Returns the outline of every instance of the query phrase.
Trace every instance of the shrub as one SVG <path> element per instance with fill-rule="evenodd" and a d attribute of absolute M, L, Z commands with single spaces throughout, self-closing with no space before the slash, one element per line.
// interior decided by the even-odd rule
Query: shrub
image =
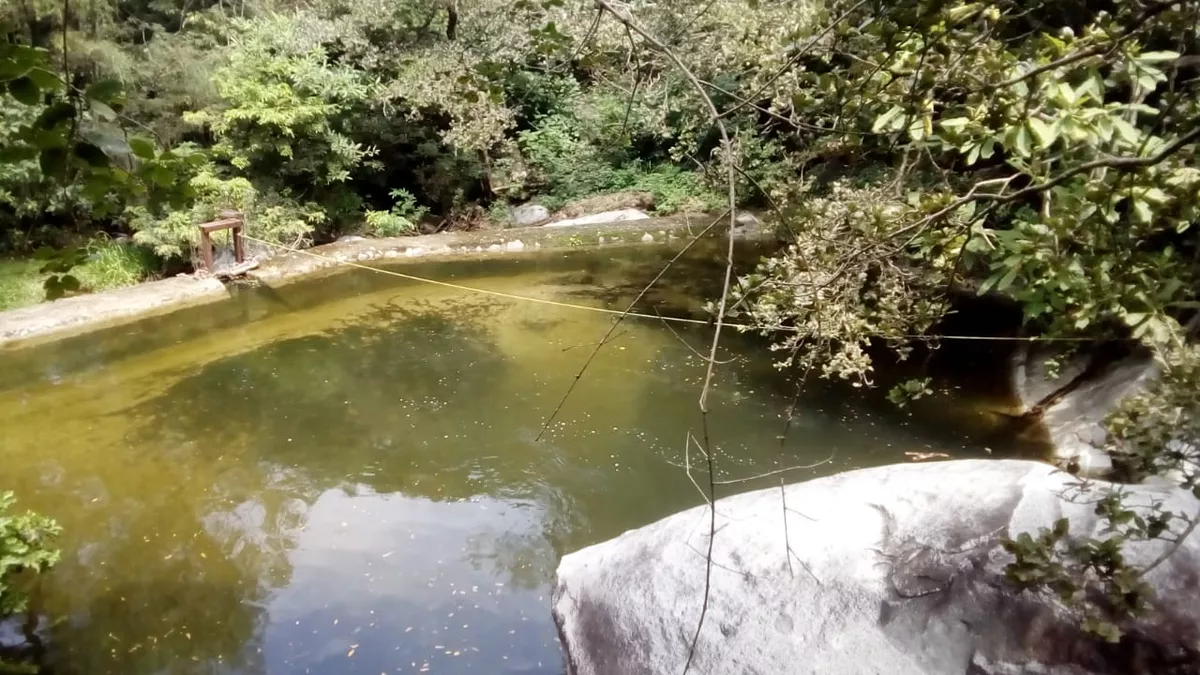
<path fill-rule="evenodd" d="M 0 492 L 0 618 L 23 612 L 27 608 L 28 596 L 17 586 L 16 577 L 23 572 L 43 572 L 59 561 L 59 552 L 49 546 L 62 529 L 51 519 L 31 513 L 10 516 L 6 513 L 16 501 L 12 492 Z"/>
<path fill-rule="evenodd" d="M 394 189 L 390 193 L 395 202 L 392 208 L 388 211 L 367 210 L 365 214 L 366 226 L 366 233 L 374 236 L 385 237 L 391 237 L 407 235 L 416 233 L 417 227 L 416 223 L 428 213 L 428 208 L 418 204 L 414 195 L 409 191 L 402 189 Z"/>
<path fill-rule="evenodd" d="M 199 243 L 198 225 L 218 219 L 223 210 L 232 210 L 242 212 L 248 233 L 257 238 L 286 245 L 298 244 L 310 235 L 314 227 L 325 219 L 324 210 L 312 204 L 302 204 L 284 196 L 273 193 L 260 193 L 246 177 L 221 177 L 213 166 L 209 165 L 202 168 L 189 182 L 197 198 L 190 209 L 172 212 L 158 218 L 144 208 L 131 209 L 129 214 L 135 242 L 149 247 L 161 258 L 192 259 Z M 228 233 L 222 232 L 213 236 L 218 244 L 228 239 Z"/>
<path fill-rule="evenodd" d="M 383 211 L 367 210 L 366 218 L 367 233 L 374 236 L 383 237 L 394 237 L 415 233 L 416 225 L 409 220 L 390 211 Z"/>

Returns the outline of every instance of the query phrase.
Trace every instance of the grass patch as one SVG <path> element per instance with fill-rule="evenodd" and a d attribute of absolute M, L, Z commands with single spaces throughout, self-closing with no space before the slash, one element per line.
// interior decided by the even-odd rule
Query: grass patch
<path fill-rule="evenodd" d="M 158 277 L 161 269 L 161 262 L 149 249 L 135 245 L 103 240 L 97 240 L 88 246 L 89 258 L 84 264 L 75 268 L 72 273 L 80 281 L 82 288 L 93 292 L 134 285 Z"/>
<path fill-rule="evenodd" d="M 79 280 L 82 292 L 94 292 L 129 286 L 159 277 L 161 272 L 161 262 L 149 249 L 131 244 L 123 244 L 105 239 L 96 239 L 87 246 L 88 258 L 83 264 L 74 268 L 70 273 Z M 39 271 L 45 261 L 32 259 L 0 259 L 0 311 L 18 308 L 43 302 L 46 298 L 43 284 L 47 276 Z"/>
<path fill-rule="evenodd" d="M 44 300 L 43 276 L 39 271 L 42 265 L 42 261 L 19 259 L 0 259 L 0 311 L 36 304 Z"/>

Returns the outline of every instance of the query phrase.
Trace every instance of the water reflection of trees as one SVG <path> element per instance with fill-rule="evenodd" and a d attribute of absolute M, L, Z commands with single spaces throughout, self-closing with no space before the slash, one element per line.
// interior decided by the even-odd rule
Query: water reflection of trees
<path fill-rule="evenodd" d="M 337 485 L 365 483 L 378 492 L 413 491 L 431 454 L 440 449 L 414 440 L 418 423 L 421 439 L 460 433 L 472 400 L 499 395 L 507 364 L 489 340 L 487 322 L 497 320 L 490 305 L 455 302 L 443 307 L 386 305 L 367 316 L 320 334 L 283 341 L 209 364 L 134 413 L 150 421 L 141 431 L 148 441 L 165 437 L 196 439 L 211 453 L 234 452 L 242 462 L 294 468 L 309 483 L 307 497 Z M 431 464 L 444 469 L 454 458 L 441 456 Z"/>
<path fill-rule="evenodd" d="M 102 530 L 72 533 L 78 543 L 63 542 L 72 555 L 56 570 L 48 612 L 66 619 L 46 629 L 50 668 L 57 673 L 260 672 L 270 592 L 290 582 L 289 556 L 312 502 L 329 487 L 368 483 L 375 491 L 421 493 L 424 485 L 432 499 L 456 498 L 478 488 L 462 473 L 461 484 L 452 485 L 437 473 L 454 459 L 429 460 L 440 449 L 410 444 L 404 415 L 421 416 L 425 435 L 431 420 L 449 433 L 455 425 L 435 413 L 471 396 L 489 396 L 506 367 L 487 339 L 488 308 L 458 303 L 446 308 L 387 306 L 372 315 L 319 335 L 282 342 L 208 364 L 161 395 L 119 415 L 134 425 L 114 460 L 46 472 L 45 489 L 68 501 L 91 499 L 94 503 L 80 507 L 78 520 Z"/>

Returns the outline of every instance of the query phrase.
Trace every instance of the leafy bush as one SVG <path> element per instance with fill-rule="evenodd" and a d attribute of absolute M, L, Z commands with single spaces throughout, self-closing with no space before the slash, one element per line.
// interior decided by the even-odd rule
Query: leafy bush
<path fill-rule="evenodd" d="M 62 529 L 51 519 L 31 513 L 12 515 L 5 513 L 16 503 L 12 492 L 0 492 L 0 619 L 26 610 L 28 597 L 17 584 L 17 576 L 24 572 L 43 572 L 59 562 L 59 552 L 49 547 Z"/>
<path fill-rule="evenodd" d="M 629 189 L 651 192 L 655 198 L 655 213 L 668 214 L 683 211 L 708 211 L 722 208 L 726 199 L 716 192 L 701 174 L 669 165 L 664 165 L 645 170 L 637 169 Z"/>
<path fill-rule="evenodd" d="M 377 237 L 392 237 L 413 234 L 417 231 L 416 223 L 428 213 L 428 208 L 417 204 L 416 198 L 409 191 L 402 189 L 393 189 L 390 194 L 396 200 L 394 206 L 388 211 L 367 210 L 365 215 L 366 227 L 366 233 Z"/>
<path fill-rule="evenodd" d="M 243 214 L 247 233 L 264 240 L 289 245 L 297 244 L 310 235 L 314 227 L 325 219 L 323 210 L 313 204 L 301 204 L 277 194 L 261 194 L 246 177 L 222 177 L 212 165 L 207 165 L 191 178 L 190 185 L 197 196 L 190 209 L 175 211 L 159 218 L 144 208 L 132 209 L 129 214 L 135 242 L 149 247 L 162 258 L 192 259 L 199 244 L 199 224 L 219 219 L 221 211 L 232 210 Z M 228 240 L 228 232 L 214 233 L 214 241 L 219 244 Z"/>
<path fill-rule="evenodd" d="M 575 117 L 555 115 L 542 119 L 535 128 L 521 132 L 518 140 L 523 156 L 530 169 L 528 188 L 540 193 L 539 202 L 552 210 L 559 208 L 572 201 L 600 194 L 630 189 L 647 191 L 655 195 L 657 213 L 670 213 L 682 210 L 705 210 L 719 205 L 721 200 L 706 183 L 702 175 L 668 164 L 652 165 L 582 140 L 579 135 L 583 127 Z"/>
<path fill-rule="evenodd" d="M 390 211 L 367 210 L 366 217 L 367 234 L 380 237 L 392 237 L 410 234 L 416 232 L 416 225 L 409 220 Z"/>

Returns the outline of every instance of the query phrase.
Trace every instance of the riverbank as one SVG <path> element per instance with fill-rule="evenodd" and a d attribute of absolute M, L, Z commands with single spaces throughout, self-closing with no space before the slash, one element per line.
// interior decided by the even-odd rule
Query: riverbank
<path fill-rule="evenodd" d="M 258 267 L 247 272 L 241 282 L 275 287 L 332 274 L 348 269 L 347 263 L 396 265 L 437 257 L 477 259 L 555 251 L 628 245 L 676 245 L 703 232 L 714 216 L 696 214 L 566 227 L 535 227 L 448 233 L 379 239 L 355 238 L 299 251 L 283 251 L 273 256 L 265 244 L 250 247 L 262 256 Z M 0 313 L 0 349 L 9 349 L 52 341 L 224 299 L 230 295 L 224 283 L 203 275 L 183 275 L 120 289 L 62 299 Z M 736 237 L 758 240 L 771 236 L 766 228 L 751 225 L 737 229 Z M 722 236 L 724 228 L 714 227 L 706 236 Z"/>

